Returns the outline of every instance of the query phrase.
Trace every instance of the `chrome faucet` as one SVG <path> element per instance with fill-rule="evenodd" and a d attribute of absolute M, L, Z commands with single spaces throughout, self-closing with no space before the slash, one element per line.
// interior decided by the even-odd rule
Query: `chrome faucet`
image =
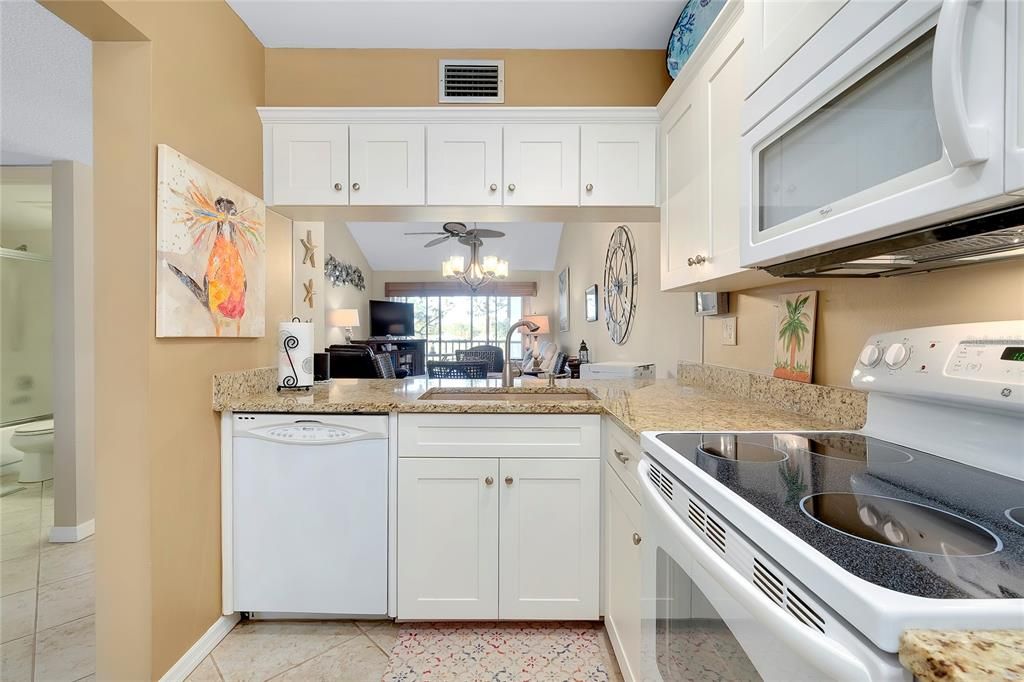
<path fill-rule="evenodd" d="M 514 332 L 523 326 L 530 332 L 538 332 L 539 326 L 533 322 L 525 319 L 518 321 L 511 325 L 506 335 L 505 343 L 504 347 L 505 361 L 502 374 L 502 386 L 506 388 L 513 386 L 512 363 L 510 355 L 510 348 L 511 338 Z"/>

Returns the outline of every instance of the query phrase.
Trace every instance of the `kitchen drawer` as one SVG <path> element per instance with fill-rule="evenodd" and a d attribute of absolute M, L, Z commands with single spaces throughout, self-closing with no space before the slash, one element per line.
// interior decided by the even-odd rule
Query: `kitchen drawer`
<path fill-rule="evenodd" d="M 605 420 L 605 458 L 609 465 L 617 474 L 636 499 L 643 499 L 639 480 L 638 465 L 641 458 L 641 451 L 639 443 L 612 421 Z"/>
<path fill-rule="evenodd" d="M 549 457 L 566 458 L 600 458 L 600 415 L 479 414 L 399 414 L 398 445 L 400 457 L 541 458 Z"/>

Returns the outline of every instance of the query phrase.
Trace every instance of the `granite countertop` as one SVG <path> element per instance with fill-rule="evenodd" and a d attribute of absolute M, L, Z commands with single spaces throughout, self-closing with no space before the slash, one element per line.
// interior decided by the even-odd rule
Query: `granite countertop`
<path fill-rule="evenodd" d="M 910 630 L 902 635 L 899 656 L 901 663 L 919 679 L 925 682 L 996 681 L 1024 680 L 1024 630 L 952 631 Z"/>
<path fill-rule="evenodd" d="M 515 390 L 532 395 L 525 400 L 419 400 L 426 393 L 443 389 L 445 393 L 465 391 L 501 391 L 500 380 L 434 380 L 411 378 L 398 380 L 336 379 L 316 385 L 310 393 L 278 393 L 273 386 L 274 377 L 263 376 L 257 370 L 251 373 L 241 372 L 215 376 L 213 408 L 218 411 L 330 413 L 480 413 L 607 414 L 636 439 L 646 430 L 809 430 L 837 428 L 835 423 L 776 408 L 766 403 L 732 397 L 706 389 L 682 385 L 674 379 L 571 381 L 567 386 L 563 380 L 554 391 L 562 394 L 567 390 L 580 393 L 581 400 L 544 400 L 537 395 L 551 392 L 545 382 L 530 378 L 516 380 Z"/>

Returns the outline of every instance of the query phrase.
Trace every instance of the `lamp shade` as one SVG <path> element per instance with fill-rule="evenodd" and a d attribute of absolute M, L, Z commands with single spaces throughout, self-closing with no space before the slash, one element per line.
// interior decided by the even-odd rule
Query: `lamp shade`
<path fill-rule="evenodd" d="M 330 312 L 329 319 L 330 326 L 337 327 L 356 327 L 360 326 L 359 314 L 357 309 L 335 309 Z"/>
<path fill-rule="evenodd" d="M 535 332 L 525 332 L 534 335 L 542 335 L 550 333 L 550 329 L 549 320 L 547 315 L 529 315 L 522 318 L 528 321 L 532 322 L 540 328 Z"/>

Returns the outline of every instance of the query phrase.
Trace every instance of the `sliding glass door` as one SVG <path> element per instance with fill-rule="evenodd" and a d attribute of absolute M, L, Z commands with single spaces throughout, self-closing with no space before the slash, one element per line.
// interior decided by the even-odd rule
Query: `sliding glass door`
<path fill-rule="evenodd" d="M 416 337 L 427 339 L 427 360 L 438 360 L 453 357 L 457 351 L 480 345 L 492 345 L 503 346 L 505 337 L 510 325 L 523 316 L 523 298 L 513 296 L 461 295 L 457 296 L 427 296 L 393 297 L 389 300 L 414 303 L 416 328 Z M 514 359 L 522 356 L 522 341 L 519 334 L 513 336 L 510 353 Z"/>

